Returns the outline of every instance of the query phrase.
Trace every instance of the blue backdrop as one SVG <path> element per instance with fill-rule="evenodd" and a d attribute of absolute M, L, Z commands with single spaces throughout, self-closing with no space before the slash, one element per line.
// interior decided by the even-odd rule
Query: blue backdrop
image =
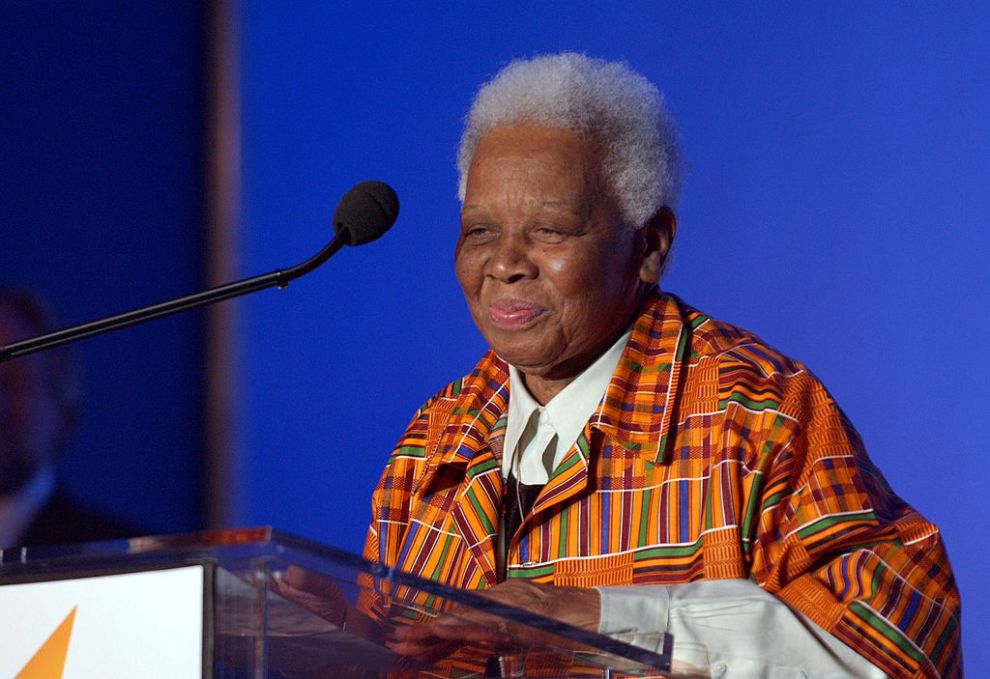
<path fill-rule="evenodd" d="M 242 274 L 255 274 L 302 260 L 329 240 L 332 207 L 350 184 L 373 176 L 393 183 L 403 200 L 399 223 L 382 241 L 346 252 L 283 291 L 267 291 L 240 301 L 237 440 L 244 475 L 228 494 L 239 501 L 238 523 L 268 523 L 352 550 L 359 550 L 369 515 L 368 497 L 392 445 L 418 404 L 444 384 L 469 370 L 485 346 L 471 324 L 451 269 L 458 213 L 453 162 L 461 121 L 476 86 L 513 57 L 567 49 L 627 60 L 662 87 L 679 122 L 688 163 L 673 264 L 663 286 L 717 317 L 745 326 L 813 368 L 852 418 L 894 489 L 942 527 L 963 594 L 966 665 L 972 674 L 990 664 L 985 629 L 990 622 L 990 590 L 983 572 L 990 550 L 981 517 L 988 474 L 983 388 L 990 374 L 983 343 L 990 334 L 990 190 L 990 11 L 974 4 L 758 3 L 501 3 L 495 8 L 453 3 L 275 3 L 244 0 L 241 4 L 243 137 Z M 69 323 L 196 290 L 201 281 L 202 15 L 199 3 L 90 2 L 6 3 L 0 18 L 0 280 L 30 284 L 51 294 Z M 82 426 L 65 461 L 66 481 L 75 493 L 157 530 L 174 531 L 199 525 L 201 317 L 189 314 L 80 344 L 87 398 Z"/>
<path fill-rule="evenodd" d="M 245 469 L 243 521 L 274 524 L 344 548 L 359 550 L 369 515 L 368 498 L 389 451 L 414 409 L 443 384 L 469 370 L 483 349 L 452 275 L 452 254 L 458 215 L 453 164 L 460 124 L 473 90 L 512 57 L 569 49 L 628 61 L 660 86 L 679 122 L 688 164 L 673 265 L 662 285 L 708 313 L 753 330 L 815 371 L 851 417 L 895 490 L 942 527 L 963 593 L 967 667 L 987 667 L 990 656 L 983 643 L 990 607 L 983 565 L 990 554 L 982 521 L 988 471 L 984 387 L 990 367 L 983 343 L 990 332 L 990 236 L 990 19 L 978 5 L 839 4 L 621 3 L 413 3 L 247 3 L 242 6 L 244 186 L 243 274 L 256 273 L 301 260 L 328 240 L 330 215 L 339 196 L 359 179 L 380 178 L 393 183 L 403 202 L 395 231 L 378 243 L 343 252 L 324 268 L 282 290 L 242 301 L 240 438 Z"/>

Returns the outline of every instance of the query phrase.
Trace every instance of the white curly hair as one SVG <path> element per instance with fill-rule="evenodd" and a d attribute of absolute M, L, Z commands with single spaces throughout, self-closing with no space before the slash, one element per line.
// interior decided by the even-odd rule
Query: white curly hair
<path fill-rule="evenodd" d="M 654 85 L 623 62 L 609 62 L 576 53 L 562 53 L 512 61 L 480 88 L 472 103 L 458 149 L 459 199 L 464 200 L 468 170 L 478 142 L 485 133 L 500 126 L 518 123 L 534 123 L 570 130 L 588 138 L 602 150 L 602 173 L 628 225 L 639 229 L 662 206 L 674 207 L 680 186 L 680 155 L 676 127 L 664 105 L 662 95 Z"/>

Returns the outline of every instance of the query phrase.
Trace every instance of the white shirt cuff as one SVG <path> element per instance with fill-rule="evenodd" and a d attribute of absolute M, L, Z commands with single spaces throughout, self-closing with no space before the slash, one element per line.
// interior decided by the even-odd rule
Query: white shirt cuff
<path fill-rule="evenodd" d="M 882 677 L 886 675 L 850 648 L 748 580 L 712 580 L 668 586 L 657 585 L 596 588 L 601 597 L 600 633 L 653 652 L 661 652 L 664 631 L 673 635 L 673 662 L 677 665 L 708 669 L 712 677 L 727 679 L 733 677 Z"/>

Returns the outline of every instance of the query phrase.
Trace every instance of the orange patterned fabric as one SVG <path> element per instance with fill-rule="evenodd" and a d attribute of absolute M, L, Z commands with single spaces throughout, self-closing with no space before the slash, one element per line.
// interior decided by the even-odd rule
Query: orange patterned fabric
<path fill-rule="evenodd" d="M 802 365 L 778 353 L 751 334 L 690 309 L 672 296 L 656 293 L 645 304 L 599 408 L 555 471 L 510 543 L 508 576 L 572 586 L 671 584 L 718 578 L 749 578 L 827 630 L 894 677 L 957 676 L 961 673 L 959 599 L 938 530 L 894 494 L 867 456 L 856 433 L 822 385 Z M 477 589 L 495 584 L 495 545 L 503 488 L 500 465 L 509 391 L 507 365 L 489 351 L 469 375 L 447 386 L 419 409 L 393 452 L 373 497 L 373 515 L 364 556 L 452 586 Z"/>

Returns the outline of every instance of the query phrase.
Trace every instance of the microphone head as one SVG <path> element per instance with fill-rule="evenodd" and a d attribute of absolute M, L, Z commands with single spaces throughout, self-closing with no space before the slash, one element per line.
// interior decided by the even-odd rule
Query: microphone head
<path fill-rule="evenodd" d="M 399 210 L 399 200 L 394 190 L 383 182 L 371 180 L 359 183 L 346 192 L 337 205 L 333 215 L 333 227 L 336 234 L 346 231 L 348 245 L 360 245 L 376 239 L 385 233 L 390 228 L 397 218 Z"/>

